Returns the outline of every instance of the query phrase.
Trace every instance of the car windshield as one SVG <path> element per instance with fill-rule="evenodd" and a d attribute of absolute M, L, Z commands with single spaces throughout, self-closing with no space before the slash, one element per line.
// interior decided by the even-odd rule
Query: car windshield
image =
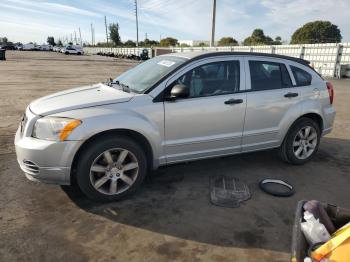
<path fill-rule="evenodd" d="M 165 76 L 176 68 L 188 60 L 182 57 L 170 56 L 159 56 L 152 59 L 148 60 L 129 70 L 124 73 L 112 81 L 119 83 L 124 86 L 126 86 L 133 92 L 139 93 L 143 93 L 150 88 Z"/>

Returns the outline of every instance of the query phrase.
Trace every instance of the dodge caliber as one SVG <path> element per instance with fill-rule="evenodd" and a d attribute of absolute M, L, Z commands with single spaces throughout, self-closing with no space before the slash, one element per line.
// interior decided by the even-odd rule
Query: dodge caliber
<path fill-rule="evenodd" d="M 140 185 L 149 171 L 169 164 L 273 148 L 277 148 L 282 159 L 291 164 L 302 164 L 310 160 L 316 153 L 322 136 L 331 132 L 335 114 L 333 103 L 334 93 L 333 86 L 314 71 L 305 60 L 280 55 L 233 52 L 219 52 L 195 53 L 177 53 L 159 56 L 142 63 L 109 82 L 67 90 L 35 100 L 27 108 L 16 133 L 15 142 L 18 163 L 28 179 L 41 182 L 65 185 L 76 183 L 88 198 L 100 201 L 117 200 L 135 191 Z"/>

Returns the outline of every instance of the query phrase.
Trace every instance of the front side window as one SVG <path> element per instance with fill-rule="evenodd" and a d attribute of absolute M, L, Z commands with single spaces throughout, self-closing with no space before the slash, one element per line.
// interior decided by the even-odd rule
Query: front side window
<path fill-rule="evenodd" d="M 240 85 L 240 66 L 239 61 L 222 61 L 220 62 L 215 62 L 202 65 L 195 68 L 189 71 L 176 80 L 173 84 L 180 84 L 184 85 L 188 87 L 190 91 L 190 98 L 198 97 L 209 96 L 233 93 L 239 91 Z"/>
<path fill-rule="evenodd" d="M 293 73 L 296 83 L 297 86 L 306 86 L 311 85 L 312 77 L 309 73 L 297 67 L 291 66 L 290 67 Z"/>
<path fill-rule="evenodd" d="M 286 88 L 292 86 L 291 80 L 289 74 L 285 65 L 280 63 L 271 62 L 263 61 L 249 61 L 250 72 L 251 82 L 251 89 L 254 91 L 277 89 Z"/>

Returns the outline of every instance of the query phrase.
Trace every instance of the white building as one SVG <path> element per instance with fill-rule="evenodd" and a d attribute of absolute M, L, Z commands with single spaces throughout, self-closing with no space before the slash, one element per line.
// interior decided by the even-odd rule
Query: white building
<path fill-rule="evenodd" d="M 210 41 L 206 40 L 179 40 L 178 43 L 179 45 L 184 44 L 185 44 L 192 47 L 194 46 L 198 46 L 202 43 L 203 43 L 207 46 L 211 45 L 210 44 Z M 217 44 L 215 41 L 215 45 Z"/>

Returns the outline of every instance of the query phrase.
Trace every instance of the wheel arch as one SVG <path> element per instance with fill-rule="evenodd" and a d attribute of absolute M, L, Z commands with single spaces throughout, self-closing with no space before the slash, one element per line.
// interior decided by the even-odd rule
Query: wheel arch
<path fill-rule="evenodd" d="M 293 126 L 294 126 L 296 122 L 303 118 L 307 118 L 311 119 L 316 122 L 320 129 L 321 135 L 323 130 L 324 125 L 322 116 L 320 114 L 313 112 L 308 112 L 310 113 L 306 113 L 300 116 L 292 122 L 292 123 L 288 128 L 284 135 L 283 140 L 284 142 L 284 140 Z"/>
<path fill-rule="evenodd" d="M 108 136 L 112 137 L 117 136 L 122 136 L 127 137 L 131 139 L 140 144 L 145 151 L 147 162 L 148 170 L 152 170 L 154 167 L 153 159 L 154 161 L 154 155 L 152 147 L 150 143 L 145 136 L 138 132 L 130 129 L 111 129 L 113 130 L 108 130 L 97 133 L 92 136 L 85 141 L 79 148 L 75 154 L 72 162 L 71 169 L 71 173 L 70 177 L 71 183 L 75 183 L 76 171 L 78 161 L 81 154 L 86 148 L 96 141 L 104 137 Z"/>

